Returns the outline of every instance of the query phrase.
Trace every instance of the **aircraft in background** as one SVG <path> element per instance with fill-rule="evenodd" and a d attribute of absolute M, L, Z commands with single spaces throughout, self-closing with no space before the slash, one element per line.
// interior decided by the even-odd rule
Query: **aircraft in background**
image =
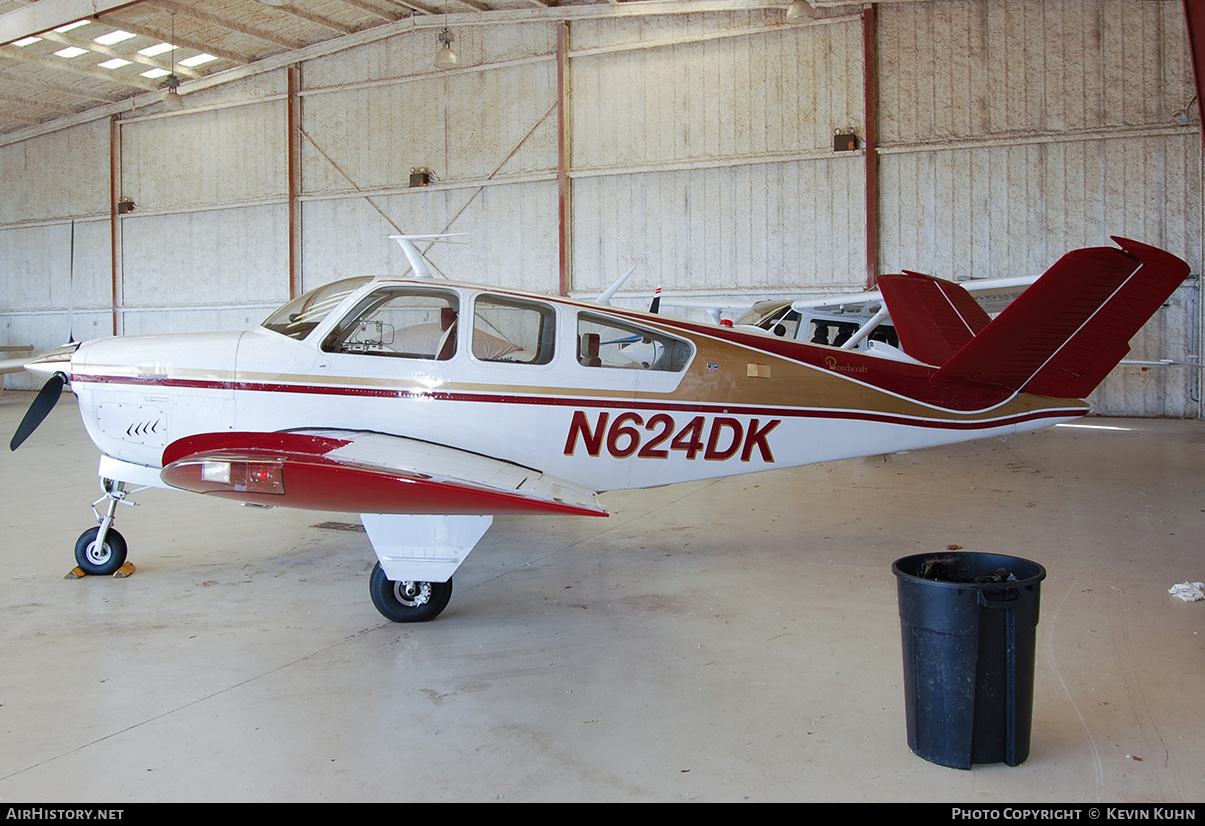
<path fill-rule="evenodd" d="M 22 372 L 25 368 L 25 364 L 34 359 L 36 357 L 32 355 L 22 358 L 13 358 L 0 360 L 0 375 L 11 373 L 17 373 Z"/>
<path fill-rule="evenodd" d="M 782 337 L 758 328 L 714 326 L 587 302 L 433 279 L 414 242 L 436 236 L 398 236 L 417 278 L 350 278 L 306 292 L 248 331 L 96 339 L 58 349 L 25 365 L 49 378 L 13 437 L 13 450 L 42 422 L 68 383 L 75 394 L 87 431 L 102 453 L 99 470 L 108 507 L 76 543 L 76 561 L 85 574 L 112 574 L 126 561 L 126 543 L 112 523 L 129 486 L 175 488 L 254 504 L 359 513 L 378 560 L 369 582 L 377 610 L 393 621 L 426 621 L 440 614 L 451 596 L 454 573 L 499 513 L 607 514 L 596 494 L 940 445 L 1037 429 L 1084 415 L 1086 397 L 1128 351 L 1128 341 L 1190 273 L 1187 264 L 1169 253 L 1128 239 L 1067 254 L 993 319 L 960 284 L 910 272 L 879 277 L 880 303 L 845 340 L 818 341 L 818 306 L 805 326 L 794 304 L 774 322 L 797 326 Z"/>
<path fill-rule="evenodd" d="M 675 297 L 661 299 L 665 306 L 705 311 L 715 324 L 755 332 L 763 332 L 790 339 L 834 346 L 842 349 L 875 350 L 877 341 L 899 351 L 899 342 L 881 291 L 873 288 L 864 292 L 789 299 L 766 299 L 750 304 L 743 300 L 719 300 L 707 298 Z M 997 314 L 1009 302 L 1037 280 L 1037 275 L 1009 278 L 974 279 L 957 282 L 991 315 Z M 724 312 L 737 312 L 735 320 L 723 318 Z M 880 349 L 880 354 L 889 357 L 896 355 L 892 350 Z"/>

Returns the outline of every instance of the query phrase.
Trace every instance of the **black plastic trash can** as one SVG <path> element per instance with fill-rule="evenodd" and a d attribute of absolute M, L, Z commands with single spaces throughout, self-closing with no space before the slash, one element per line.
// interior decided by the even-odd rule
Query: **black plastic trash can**
<path fill-rule="evenodd" d="M 1047 574 L 1041 565 L 1021 558 L 973 552 L 948 552 L 904 557 L 894 563 L 901 623 L 908 746 L 919 757 L 944 766 L 970 770 L 972 764 L 1003 762 L 1014 767 L 1028 758 L 1032 718 L 1036 626 L 1039 618 L 1040 584 Z"/>

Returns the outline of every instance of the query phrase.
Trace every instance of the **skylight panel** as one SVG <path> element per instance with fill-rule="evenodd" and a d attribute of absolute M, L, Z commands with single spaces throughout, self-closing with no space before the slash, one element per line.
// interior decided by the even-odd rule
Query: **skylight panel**
<path fill-rule="evenodd" d="M 174 47 L 173 45 L 165 42 L 158 43 L 160 44 L 139 50 L 139 54 L 149 57 L 153 57 L 166 52 L 171 51 Z"/>
<path fill-rule="evenodd" d="M 132 61 L 120 58 L 114 58 L 98 64 L 101 68 L 113 70 L 117 69 L 130 64 Z"/>
<path fill-rule="evenodd" d="M 214 56 L 206 53 L 202 53 L 192 57 L 178 61 L 180 65 L 191 67 L 194 67 L 218 59 Z"/>
<path fill-rule="evenodd" d="M 34 36 L 29 36 L 13 42 L 13 45 L 20 47 L 27 46 L 40 41 L 41 38 Z"/>
<path fill-rule="evenodd" d="M 70 59 L 88 53 L 89 50 L 73 46 L 70 46 L 55 52 L 54 54 L 61 57 Z"/>
<path fill-rule="evenodd" d="M 93 41 L 99 44 L 110 46 L 137 36 L 136 34 L 120 30 L 116 30 L 96 38 Z"/>
<path fill-rule="evenodd" d="M 151 79 L 157 79 L 166 76 L 171 73 L 167 70 L 159 68 L 155 68 L 141 73 L 142 76 Z"/>
<path fill-rule="evenodd" d="M 87 25 L 90 21 L 83 19 L 55 28 L 54 31 L 61 33 L 64 33 L 83 26 Z"/>

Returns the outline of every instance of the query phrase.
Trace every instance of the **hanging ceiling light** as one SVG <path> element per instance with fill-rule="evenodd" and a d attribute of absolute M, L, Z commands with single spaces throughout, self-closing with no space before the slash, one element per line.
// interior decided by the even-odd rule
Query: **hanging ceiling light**
<path fill-rule="evenodd" d="M 180 81 L 179 77 L 175 75 L 174 58 L 176 46 L 174 35 L 174 22 L 175 12 L 172 12 L 171 33 L 171 73 L 166 76 L 163 85 L 167 90 L 163 100 L 163 108 L 167 111 L 177 111 L 183 108 L 183 101 L 178 92 Z"/>
<path fill-rule="evenodd" d="M 449 29 L 445 26 L 438 36 L 439 41 L 441 45 L 437 51 L 434 64 L 436 68 L 443 69 L 452 69 L 458 66 L 458 56 L 451 47 L 451 42 L 452 38 Z"/>
<path fill-rule="evenodd" d="M 807 0 L 794 0 L 788 6 L 786 12 L 786 19 L 789 21 L 805 22 L 815 18 L 816 14 L 815 10 Z"/>
<path fill-rule="evenodd" d="M 164 80 L 164 86 L 167 90 L 162 102 L 164 110 L 171 111 L 179 111 L 183 106 L 183 101 L 178 92 L 178 87 L 181 80 L 173 73 L 167 76 Z"/>
<path fill-rule="evenodd" d="M 445 17 L 444 26 L 438 37 L 441 46 L 437 51 L 434 64 L 437 69 L 449 69 L 456 68 L 459 62 L 458 57 L 451 47 L 452 37 L 447 25 L 448 13 L 447 3 L 445 1 Z"/>

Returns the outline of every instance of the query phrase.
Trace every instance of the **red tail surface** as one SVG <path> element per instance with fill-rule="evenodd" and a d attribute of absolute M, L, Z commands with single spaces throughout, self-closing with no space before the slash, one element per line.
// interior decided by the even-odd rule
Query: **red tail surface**
<path fill-rule="evenodd" d="M 1082 398 L 1088 395 L 1129 351 L 1128 342 L 1190 273 L 1188 264 L 1171 254 L 1138 242 L 1114 237 L 1120 248 L 1085 248 L 1068 253 L 992 321 L 961 285 L 917 273 L 880 276 L 878 283 L 904 352 L 926 363 L 939 366 L 934 379 L 1001 387 L 1059 398 Z"/>
<path fill-rule="evenodd" d="M 968 292 L 958 284 L 926 275 L 906 271 L 902 274 L 878 276 L 877 285 L 887 306 L 904 352 L 927 364 L 942 365 L 990 324 L 989 316 Z"/>
<path fill-rule="evenodd" d="M 934 379 L 978 383 L 1059 398 L 1083 398 L 1091 392 L 1129 351 L 1128 341 L 1162 305 L 1190 273 L 1187 263 L 1162 250 L 1129 239 L 1113 238 L 1120 248 L 1089 248 L 1069 252 L 940 367 Z"/>

